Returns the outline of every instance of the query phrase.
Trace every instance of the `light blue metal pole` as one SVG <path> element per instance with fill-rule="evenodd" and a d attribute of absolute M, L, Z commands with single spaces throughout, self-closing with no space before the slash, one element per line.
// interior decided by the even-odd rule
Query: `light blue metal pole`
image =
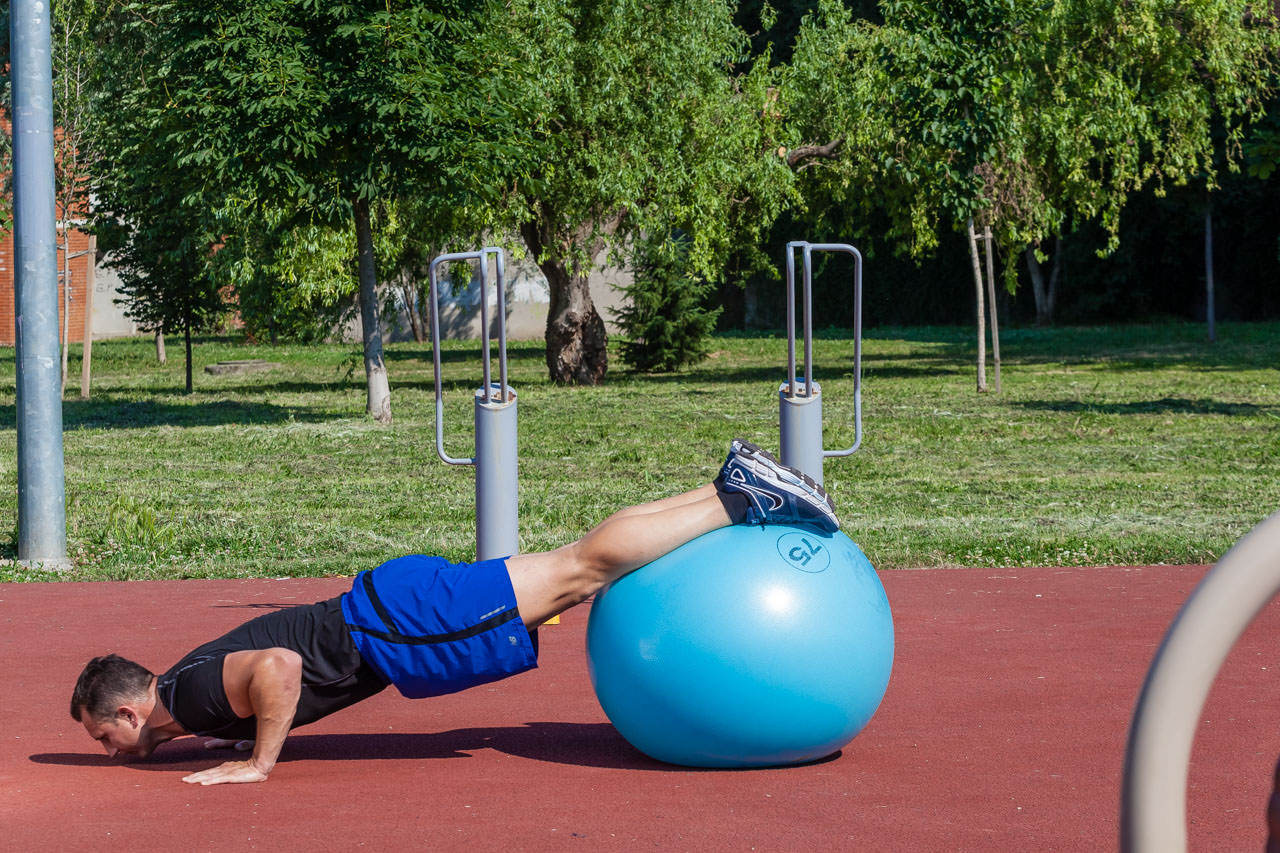
<path fill-rule="evenodd" d="M 801 470 L 819 484 L 823 484 L 823 461 L 825 457 L 851 455 L 859 448 L 862 438 L 861 395 L 861 332 L 862 258 L 857 249 L 845 244 L 816 244 L 803 241 L 787 243 L 786 282 L 788 351 L 787 380 L 779 388 L 780 459 L 786 464 Z M 824 451 L 821 386 L 813 378 L 812 273 L 812 255 L 814 251 L 848 253 L 855 261 L 853 298 L 854 303 L 854 445 L 845 449 Z M 803 331 L 803 383 L 796 371 L 796 327 L 794 314 L 795 292 L 795 253 L 801 249 L 803 282 L 801 298 Z"/>
<path fill-rule="evenodd" d="M 506 301 L 504 254 L 502 248 L 488 247 L 479 251 L 441 255 L 432 260 L 429 268 L 436 413 L 436 444 L 439 457 L 448 464 L 474 466 L 476 470 L 476 560 L 484 560 L 505 557 L 518 553 L 518 498 L 517 403 L 516 394 L 507 383 L 506 329 L 505 317 Z M 443 404 L 437 266 L 453 261 L 478 261 L 480 270 L 481 316 L 483 351 L 483 386 L 475 391 L 475 457 L 455 459 L 444 450 Z M 489 255 L 495 256 L 499 364 L 499 382 L 491 379 L 490 328 L 488 312 Z"/>
<path fill-rule="evenodd" d="M 18 506 L 18 560 L 27 565 L 66 569 L 65 493 L 59 348 L 50 17 L 48 0 L 12 0 L 10 26 L 12 93 L 15 321 Z"/>

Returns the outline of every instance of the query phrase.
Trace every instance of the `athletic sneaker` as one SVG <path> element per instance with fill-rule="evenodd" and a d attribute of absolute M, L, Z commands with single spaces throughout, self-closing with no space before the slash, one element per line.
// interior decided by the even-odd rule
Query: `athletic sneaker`
<path fill-rule="evenodd" d="M 797 469 L 785 465 L 760 447 L 741 439 L 731 441 L 729 454 L 715 483 L 722 492 L 743 494 L 748 500 L 747 523 L 764 524 L 811 524 L 833 533 L 839 526 L 832 501 L 820 485 Z"/>

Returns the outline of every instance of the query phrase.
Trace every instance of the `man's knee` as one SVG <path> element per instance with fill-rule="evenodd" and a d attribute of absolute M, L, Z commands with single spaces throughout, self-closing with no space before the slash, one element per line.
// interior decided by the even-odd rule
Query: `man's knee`
<path fill-rule="evenodd" d="M 548 554 L 547 571 L 552 584 L 556 588 L 558 596 L 575 604 L 582 602 L 595 593 L 602 585 L 607 575 L 606 568 L 593 558 L 593 552 L 583 547 L 580 541 L 562 547 Z"/>
<path fill-rule="evenodd" d="M 549 552 L 513 557 L 508 560 L 508 571 L 522 617 L 527 622 L 539 622 L 587 599 L 599 588 L 599 571 L 582 559 L 581 553 L 573 544 Z"/>

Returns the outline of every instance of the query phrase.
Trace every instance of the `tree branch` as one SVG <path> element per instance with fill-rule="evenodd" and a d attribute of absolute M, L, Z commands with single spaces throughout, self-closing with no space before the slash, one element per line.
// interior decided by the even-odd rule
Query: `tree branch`
<path fill-rule="evenodd" d="M 814 160 L 821 159 L 831 160 L 837 158 L 837 153 L 845 141 L 843 136 L 822 145 L 804 145 L 790 150 L 780 149 L 778 154 L 786 160 L 787 165 L 793 169 L 798 169 Z"/>

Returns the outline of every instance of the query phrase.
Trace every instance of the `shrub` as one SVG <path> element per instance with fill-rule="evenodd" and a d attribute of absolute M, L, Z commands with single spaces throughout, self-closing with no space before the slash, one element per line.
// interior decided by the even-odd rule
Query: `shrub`
<path fill-rule="evenodd" d="M 622 332 L 621 357 L 633 369 L 652 372 L 671 372 L 703 360 L 708 353 L 708 342 L 722 308 L 708 308 L 707 302 L 715 290 L 715 283 L 692 275 L 689 270 L 687 241 L 674 235 L 662 239 L 647 239 L 638 245 L 633 255 L 634 282 L 620 288 L 628 299 L 623 308 L 611 310 Z"/>

